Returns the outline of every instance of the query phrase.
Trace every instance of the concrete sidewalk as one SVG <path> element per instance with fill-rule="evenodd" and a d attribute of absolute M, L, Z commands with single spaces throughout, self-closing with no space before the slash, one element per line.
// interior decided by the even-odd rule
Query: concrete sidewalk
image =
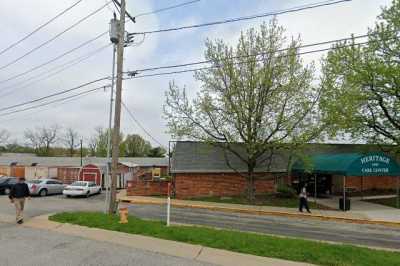
<path fill-rule="evenodd" d="M 76 236 L 93 240 L 111 243 L 132 248 L 178 257 L 185 258 L 216 265 L 229 266 L 240 266 L 244 265 L 249 266 L 303 266 L 312 264 L 301 263 L 282 260 L 238 253 L 195 245 L 155 238 L 112 231 L 75 225 L 53 222 L 48 220 L 48 215 L 43 215 L 27 220 L 22 226 L 31 228 L 48 230 L 62 234 Z M 10 222 L 11 217 L 1 217 L 0 222 Z"/>
<path fill-rule="evenodd" d="M 181 208 L 193 208 L 204 209 L 227 212 L 242 213 L 260 215 L 264 215 L 281 216 L 295 218 L 317 219 L 362 224 L 375 224 L 379 225 L 400 227 L 400 220 L 393 219 L 393 215 L 386 215 L 375 216 L 368 212 L 356 211 L 345 212 L 332 210 L 312 210 L 311 214 L 298 212 L 297 208 L 290 208 L 267 206 L 258 206 L 235 204 L 220 203 L 197 201 L 171 199 L 171 206 Z M 145 204 L 166 205 L 166 198 L 136 196 L 126 196 L 126 194 L 122 192 L 117 197 L 120 202 L 135 204 Z"/>

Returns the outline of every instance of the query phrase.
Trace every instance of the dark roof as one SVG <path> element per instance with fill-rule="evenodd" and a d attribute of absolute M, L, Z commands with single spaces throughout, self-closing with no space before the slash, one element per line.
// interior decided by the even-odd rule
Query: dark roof
<path fill-rule="evenodd" d="M 64 166 L 68 167 L 71 166 L 80 166 L 80 157 L 39 157 L 31 155 L 17 154 L 14 157 L 9 154 L 6 156 L 0 156 L 0 165 L 9 165 L 14 161 L 17 165 L 26 166 L 30 166 L 34 164 L 41 166 L 56 166 L 60 167 Z M 132 165 L 136 165 L 144 167 L 153 166 L 168 166 L 168 158 L 135 157 L 122 157 L 118 159 L 121 164 Z M 101 166 L 106 166 L 107 158 L 97 157 L 83 157 L 83 165 L 90 164 L 95 164 Z"/>
<path fill-rule="evenodd" d="M 231 152 L 226 152 L 226 156 L 223 149 L 207 143 L 187 141 L 177 141 L 171 160 L 171 173 L 229 173 L 235 171 L 227 165 L 226 158 L 227 157 L 231 165 L 236 171 L 247 172 L 247 165 Z M 355 144 L 308 144 L 300 151 L 306 156 L 310 156 L 320 154 L 362 153 L 377 152 L 382 152 L 381 148 L 377 145 Z M 255 172 L 278 172 L 282 173 L 287 171 L 289 156 L 289 151 L 284 150 L 275 151 L 271 159 L 266 159 L 270 154 L 265 155 L 260 159 L 260 163 Z M 244 155 L 246 155 L 243 144 L 236 144 L 235 150 Z"/>

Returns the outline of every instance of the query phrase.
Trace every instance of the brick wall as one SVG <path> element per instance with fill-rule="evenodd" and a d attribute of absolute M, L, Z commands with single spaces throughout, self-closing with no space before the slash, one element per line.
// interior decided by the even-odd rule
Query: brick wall
<path fill-rule="evenodd" d="M 176 174 L 174 178 L 175 192 L 176 197 L 180 199 L 213 196 L 229 196 L 240 195 L 245 193 L 247 185 L 246 179 L 238 174 L 230 173 L 207 173 L 193 174 L 186 173 L 182 174 Z M 269 192 L 273 192 L 276 190 L 275 183 L 275 178 L 271 175 L 267 176 L 263 173 L 263 178 L 257 178 L 255 181 L 255 186 L 256 194 L 259 194 Z"/>
<path fill-rule="evenodd" d="M 167 195 L 168 191 L 168 181 L 158 180 L 134 180 L 132 181 L 128 181 L 127 184 L 127 195 L 130 196 L 148 196 L 163 195 Z"/>
<path fill-rule="evenodd" d="M 363 191 L 375 189 L 377 190 L 381 190 L 396 189 L 397 183 L 397 177 L 385 176 L 367 176 L 363 177 L 357 176 L 350 177 L 346 177 L 346 187 L 355 189 L 355 191 Z M 343 189 L 343 176 L 332 176 L 333 189 L 333 193 L 342 193 Z"/>
<path fill-rule="evenodd" d="M 370 176 L 366 177 L 347 177 L 346 180 L 346 186 L 355 188 L 359 191 L 363 190 L 380 189 L 384 190 L 389 189 L 396 189 L 397 179 L 396 177 L 384 176 Z"/>

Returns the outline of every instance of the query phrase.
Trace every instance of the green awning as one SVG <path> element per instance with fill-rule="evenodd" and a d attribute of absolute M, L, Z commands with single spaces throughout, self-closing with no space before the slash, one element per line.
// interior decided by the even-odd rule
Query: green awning
<path fill-rule="evenodd" d="M 382 153 L 371 153 L 367 154 L 351 153 L 345 153 L 343 154 L 325 154 L 315 155 L 302 160 L 298 160 L 293 166 L 292 170 L 296 172 L 305 172 L 318 173 L 335 174 L 349 176 L 400 176 L 400 167 L 394 159 Z"/>

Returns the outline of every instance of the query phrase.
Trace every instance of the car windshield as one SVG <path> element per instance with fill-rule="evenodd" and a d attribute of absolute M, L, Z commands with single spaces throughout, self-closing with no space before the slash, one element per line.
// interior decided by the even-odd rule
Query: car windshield
<path fill-rule="evenodd" d="M 75 182 L 74 182 L 70 185 L 73 186 L 87 186 L 87 182 L 77 181 Z"/>
<path fill-rule="evenodd" d="M 6 182 L 7 180 L 7 178 L 0 178 L 0 184 Z"/>
<path fill-rule="evenodd" d="M 27 183 L 38 184 L 39 184 L 43 181 L 41 180 L 30 180 L 28 181 L 27 182 Z"/>

